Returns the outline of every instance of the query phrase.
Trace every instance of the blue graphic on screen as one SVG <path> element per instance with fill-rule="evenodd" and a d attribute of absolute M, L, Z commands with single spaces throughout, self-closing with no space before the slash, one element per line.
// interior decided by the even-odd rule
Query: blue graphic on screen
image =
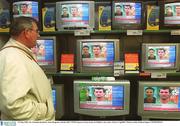
<path fill-rule="evenodd" d="M 38 3 L 36 2 L 32 2 L 32 17 L 34 17 L 37 21 L 38 19 Z"/>
<path fill-rule="evenodd" d="M 119 106 L 123 107 L 124 105 L 124 87 L 122 86 L 113 86 L 112 89 L 112 106 Z"/>
<path fill-rule="evenodd" d="M 45 45 L 45 53 L 46 51 L 45 56 L 45 60 L 49 61 L 53 61 L 54 59 L 54 54 L 53 49 L 54 51 L 53 47 L 54 49 L 53 43 L 54 45 L 53 40 L 45 40 L 44 47 Z"/>
<path fill-rule="evenodd" d="M 83 11 L 82 20 L 85 21 L 89 21 L 89 4 L 82 4 L 82 13 Z"/>
<path fill-rule="evenodd" d="M 135 9 L 136 11 L 135 18 L 140 20 L 141 18 L 141 3 L 135 3 Z"/>
<path fill-rule="evenodd" d="M 114 44 L 112 43 L 107 43 L 106 48 L 107 46 L 107 62 L 111 62 L 114 61 Z"/>
<path fill-rule="evenodd" d="M 174 46 L 170 46 L 169 51 L 169 56 L 170 54 L 169 61 L 171 63 L 175 63 L 176 61 L 176 47 Z"/>
<path fill-rule="evenodd" d="M 52 95 L 54 107 L 55 110 L 56 108 L 56 90 L 54 88 L 52 91 Z"/>

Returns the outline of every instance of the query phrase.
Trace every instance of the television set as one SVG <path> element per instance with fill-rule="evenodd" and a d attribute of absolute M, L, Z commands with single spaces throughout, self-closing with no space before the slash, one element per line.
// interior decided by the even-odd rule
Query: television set
<path fill-rule="evenodd" d="M 62 118 L 62 117 L 64 114 L 65 109 L 65 105 L 63 104 L 65 104 L 64 99 L 64 85 L 62 84 L 53 84 L 52 87 L 52 94 L 53 102 L 55 110 L 55 119 L 59 119 Z"/>
<path fill-rule="evenodd" d="M 9 31 L 10 19 L 10 7 L 9 3 L 5 0 L 1 0 L 0 7 L 0 32 L 8 32 Z"/>
<path fill-rule="evenodd" d="M 37 62 L 42 68 L 45 72 L 57 72 L 58 68 L 57 67 L 57 54 L 56 37 L 54 36 L 41 36 L 41 37 L 37 39 L 37 42 L 35 47 L 31 48 L 31 49 L 33 53 L 36 58 Z"/>
<path fill-rule="evenodd" d="M 139 81 L 139 89 L 138 94 L 139 92 L 138 99 L 138 115 L 142 117 L 142 119 L 180 119 L 180 82 L 178 81 Z"/>
<path fill-rule="evenodd" d="M 126 80 L 105 81 L 100 81 L 82 80 L 74 80 L 74 112 L 80 114 L 92 116 L 97 116 L 101 117 L 110 116 L 118 116 L 125 115 L 129 114 L 129 109 L 130 89 L 130 82 Z"/>
<path fill-rule="evenodd" d="M 162 21 L 161 22 L 161 29 L 179 29 L 180 27 L 180 1 L 177 1 L 167 0 L 162 2 L 160 2 L 161 12 L 161 17 Z"/>
<path fill-rule="evenodd" d="M 22 16 L 32 17 L 38 21 L 39 21 L 39 10 L 38 1 L 31 0 L 27 0 L 21 1 L 17 0 L 13 2 L 12 8 L 13 18 L 14 18 Z"/>
<path fill-rule="evenodd" d="M 84 29 L 88 29 L 92 30 L 94 27 L 94 10 L 95 12 L 94 5 L 94 1 L 64 1 L 62 2 L 56 2 L 56 26 L 57 30 L 69 30 Z"/>
<path fill-rule="evenodd" d="M 138 1 L 133 1 L 135 0 L 131 1 L 130 0 L 128 1 L 124 1 L 116 0 L 118 1 L 113 1 L 112 9 L 113 15 L 112 13 L 113 18 L 112 23 L 113 29 L 125 29 L 129 30 L 134 29 L 142 29 L 143 25 L 142 26 L 143 22 L 143 15 L 142 10 L 143 12 L 143 7 L 142 2 Z"/>
<path fill-rule="evenodd" d="M 120 61 L 120 54 L 119 39 L 79 39 L 81 40 L 77 40 L 76 49 L 76 60 L 77 72 L 84 73 L 113 73 L 113 68 L 114 62 Z"/>
<path fill-rule="evenodd" d="M 179 70 L 179 48 L 180 50 L 179 46 L 180 46 L 178 43 L 143 43 L 142 46 L 141 66 L 142 70 L 141 68 L 142 71 L 153 72 L 163 72 L 167 73 L 171 72 L 175 72 Z"/>

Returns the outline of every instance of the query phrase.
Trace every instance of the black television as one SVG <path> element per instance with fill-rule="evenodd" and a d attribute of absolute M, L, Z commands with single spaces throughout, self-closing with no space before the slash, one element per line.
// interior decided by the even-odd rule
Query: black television
<path fill-rule="evenodd" d="M 74 80 L 74 112 L 79 114 L 93 116 L 103 116 L 101 117 L 108 116 L 115 116 L 128 115 L 129 113 L 130 90 L 130 82 L 126 80 L 106 81 L 98 81 L 84 80 Z"/>
<path fill-rule="evenodd" d="M 154 119 L 180 119 L 180 82 L 178 81 L 139 81 L 138 101 L 138 115 L 142 117 L 143 120 Z"/>
<path fill-rule="evenodd" d="M 123 29 L 127 30 L 136 29 L 142 29 L 143 27 L 143 9 L 143 3 L 141 1 L 127 0 L 116 0 L 118 1 L 113 1 L 112 6 L 112 16 L 113 20 L 112 21 L 112 25 L 113 29 Z"/>
<path fill-rule="evenodd" d="M 119 39 L 78 39 L 76 45 L 76 60 L 77 72 L 84 73 L 113 73 L 113 70 L 114 62 L 120 61 L 120 44 Z"/>
<path fill-rule="evenodd" d="M 52 84 L 52 92 L 53 102 L 55 110 L 55 119 L 59 120 L 60 119 L 62 118 L 65 112 L 65 108 L 64 95 L 64 85 L 62 84 Z"/>
<path fill-rule="evenodd" d="M 59 2 L 56 2 L 56 26 L 57 30 L 68 30 L 85 29 L 90 29 L 90 30 L 94 29 L 94 21 L 95 23 L 94 16 L 94 10 L 95 12 L 94 5 L 94 1 L 63 1 Z"/>
<path fill-rule="evenodd" d="M 12 3 L 12 8 L 13 18 L 14 18 L 22 16 L 32 17 L 38 21 L 39 21 L 39 4 L 37 0 L 14 0 Z"/>
<path fill-rule="evenodd" d="M 161 23 L 161 29 L 179 29 L 180 27 L 180 1 L 176 0 L 175 1 L 173 0 L 165 0 L 160 2 L 161 12 L 161 20 L 162 18 Z"/>
<path fill-rule="evenodd" d="M 58 71 L 57 60 L 57 50 L 56 37 L 54 36 L 41 36 L 41 37 L 37 39 L 37 43 L 36 46 L 31 49 L 34 55 L 35 56 L 38 63 L 42 68 L 45 72 L 56 72 Z"/>
<path fill-rule="evenodd" d="M 141 69 L 142 71 L 153 72 L 163 72 L 167 73 L 171 72 L 175 72 L 179 70 L 179 51 L 180 47 L 179 43 L 143 43 L 142 46 L 141 64 Z"/>

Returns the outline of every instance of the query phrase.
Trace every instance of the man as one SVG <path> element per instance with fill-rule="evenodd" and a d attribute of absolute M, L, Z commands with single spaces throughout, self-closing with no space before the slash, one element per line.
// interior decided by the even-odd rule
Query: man
<path fill-rule="evenodd" d="M 89 52 L 89 46 L 85 45 L 84 47 L 83 45 L 82 52 L 82 58 L 90 58 L 91 56 L 91 54 Z"/>
<path fill-rule="evenodd" d="M 171 90 L 169 87 L 161 87 L 163 88 L 159 89 L 159 93 L 160 101 L 161 103 L 166 104 L 170 102 Z"/>
<path fill-rule="evenodd" d="M 69 18 L 68 9 L 67 7 L 63 7 L 62 11 L 63 9 L 63 12 L 61 16 L 63 18 L 67 18 L 68 16 Z"/>
<path fill-rule="evenodd" d="M 0 53 L 0 65 L 1 63 L 0 72 L 0 103 L 1 119 L 4 120 L 54 120 L 54 116 L 55 116 L 52 97 L 52 92 L 50 83 L 46 76 L 42 70 L 33 57 L 31 50 L 36 44 L 36 41 L 39 36 L 39 34 L 36 20 L 30 17 L 17 17 L 12 23 L 10 29 L 10 33 L 11 37 L 9 40 L 1 50 Z"/>
<path fill-rule="evenodd" d="M 177 5 L 176 8 L 176 16 L 180 16 L 180 5 Z"/>
<path fill-rule="evenodd" d="M 79 17 L 79 12 L 77 7 L 71 7 L 71 11 L 72 17 Z"/>
<path fill-rule="evenodd" d="M 123 15 L 122 8 L 120 5 L 116 5 L 115 17 L 116 16 L 122 16 Z"/>
<path fill-rule="evenodd" d="M 131 16 L 131 6 L 129 5 L 124 5 L 124 9 L 126 16 Z"/>
<path fill-rule="evenodd" d="M 156 98 L 152 95 L 154 95 L 154 88 L 150 87 L 147 87 L 145 90 L 146 99 L 145 97 L 144 99 L 144 103 L 155 103 L 156 102 Z"/>
<path fill-rule="evenodd" d="M 23 14 L 27 14 L 28 12 L 28 4 L 21 4 L 20 7 L 22 15 Z"/>
<path fill-rule="evenodd" d="M 166 6 L 166 10 L 165 8 L 166 11 L 165 16 L 169 17 L 167 16 L 173 16 L 173 11 L 171 6 Z"/>
<path fill-rule="evenodd" d="M 101 52 L 101 46 L 99 45 L 93 45 L 93 50 L 94 58 L 98 58 L 102 57 Z"/>
<path fill-rule="evenodd" d="M 159 48 L 158 51 L 158 56 L 160 60 L 162 59 L 166 59 L 167 58 L 166 54 L 166 50 L 163 48 Z"/>
<path fill-rule="evenodd" d="M 155 53 L 154 55 L 155 51 L 155 50 L 151 48 L 150 48 L 148 52 L 149 52 L 148 60 L 155 60 L 156 58 Z"/>
<path fill-rule="evenodd" d="M 97 101 L 104 101 L 105 99 L 105 89 L 103 88 L 98 87 L 94 89 L 94 96 L 95 96 Z"/>

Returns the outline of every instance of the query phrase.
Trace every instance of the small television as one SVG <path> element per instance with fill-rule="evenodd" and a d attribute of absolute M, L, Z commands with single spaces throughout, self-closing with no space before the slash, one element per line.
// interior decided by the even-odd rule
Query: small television
<path fill-rule="evenodd" d="M 138 115 L 139 115 L 144 119 L 180 119 L 180 82 L 178 81 L 139 81 L 139 85 L 138 106 Z"/>
<path fill-rule="evenodd" d="M 179 70 L 179 48 L 180 50 L 179 46 L 180 46 L 178 43 L 144 43 L 142 44 L 142 48 L 141 65 L 142 71 L 153 72 L 166 72 L 164 73 L 171 72 L 175 72 Z"/>
<path fill-rule="evenodd" d="M 64 99 L 64 85 L 62 84 L 53 84 L 52 87 L 52 94 L 53 102 L 55 110 L 55 119 L 59 119 L 62 118 L 62 117 L 64 114 L 65 109 L 65 105 L 63 104 L 65 104 Z"/>
<path fill-rule="evenodd" d="M 178 2 L 179 1 L 165 0 L 167 1 L 160 2 L 161 8 L 161 20 L 162 18 L 161 24 L 161 28 L 164 29 L 179 29 L 180 27 L 180 1 Z"/>
<path fill-rule="evenodd" d="M 118 1 L 113 1 L 113 12 L 112 10 L 113 14 L 112 13 L 113 18 L 112 23 L 113 29 L 142 29 L 143 20 L 143 16 L 142 12 L 143 8 L 142 2 L 134 1 L 124 1 L 116 0 Z"/>
<path fill-rule="evenodd" d="M 10 19 L 10 8 L 9 3 L 5 0 L 1 0 L 0 7 L 0 32 L 8 32 L 9 31 Z"/>
<path fill-rule="evenodd" d="M 113 73 L 113 68 L 114 62 L 120 61 L 120 55 L 119 39 L 79 39 L 81 40 L 77 40 L 76 49 L 76 60 L 77 72 L 84 73 L 89 73 L 87 72 L 94 73 Z"/>
<path fill-rule="evenodd" d="M 13 18 L 19 17 L 22 16 L 32 17 L 38 21 L 39 21 L 39 13 L 38 2 L 36 1 L 31 0 L 27 0 L 21 1 L 17 0 L 13 2 L 12 8 Z"/>
<path fill-rule="evenodd" d="M 31 48 L 32 51 L 34 55 L 35 56 L 38 63 L 42 68 L 45 72 L 57 72 L 57 52 L 56 41 L 56 37 L 54 36 L 41 36 L 41 37 L 37 39 L 37 43 L 35 47 Z"/>
<path fill-rule="evenodd" d="M 130 82 L 126 80 L 106 81 L 101 81 L 81 80 L 75 80 L 74 83 L 74 112 L 77 113 L 85 115 L 96 116 L 116 116 L 125 115 L 129 114 L 129 109 L 130 89 Z"/>
<path fill-rule="evenodd" d="M 57 30 L 67 30 L 84 29 L 88 29 L 92 30 L 94 27 L 94 21 L 95 23 L 94 16 L 94 10 L 95 12 L 94 5 L 94 1 L 65 1 L 61 2 L 56 2 L 56 26 Z"/>

